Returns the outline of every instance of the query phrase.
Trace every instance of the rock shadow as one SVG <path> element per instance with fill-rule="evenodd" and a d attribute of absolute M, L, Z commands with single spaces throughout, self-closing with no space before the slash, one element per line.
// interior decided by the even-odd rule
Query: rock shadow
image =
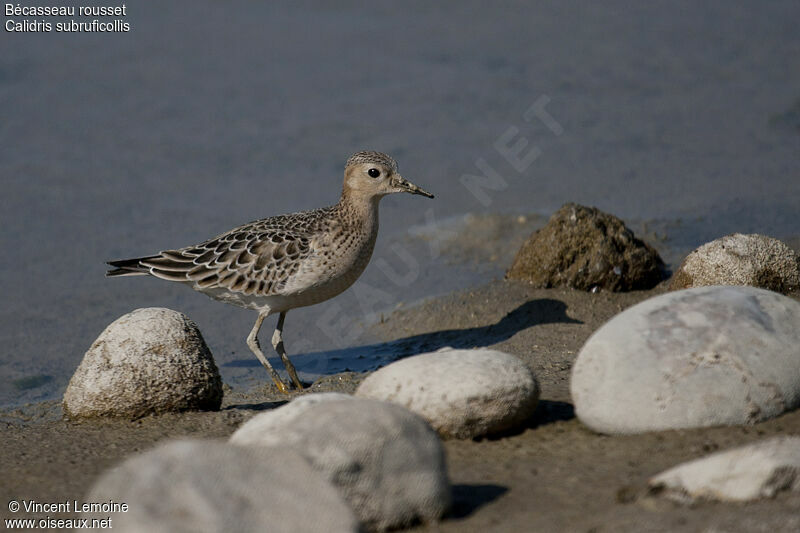
<path fill-rule="evenodd" d="M 566 402 L 546 400 L 540 400 L 534 413 L 529 421 L 528 428 L 534 428 L 556 422 L 563 421 L 568 421 L 575 418 L 575 410 L 573 405 Z"/>
<path fill-rule="evenodd" d="M 259 412 L 262 411 L 269 411 L 289 403 L 289 399 L 284 401 L 269 401 L 254 403 L 243 403 L 233 404 L 222 408 L 221 411 L 236 410 L 246 410 Z"/>
<path fill-rule="evenodd" d="M 491 484 L 455 484 L 453 487 L 453 501 L 451 509 L 448 514 L 448 518 L 464 518 L 475 512 L 481 507 L 495 500 L 507 492 L 508 488 L 503 486 Z"/>
<path fill-rule="evenodd" d="M 572 420 L 575 416 L 574 406 L 566 402 L 547 400 L 539 400 L 536 409 L 530 418 L 524 423 L 519 425 L 514 428 L 484 436 L 475 437 L 473 440 L 478 441 L 486 439 L 491 441 L 495 440 L 499 440 L 521 434 L 530 429 L 535 429 L 541 426 L 561 421 L 567 421 Z"/>

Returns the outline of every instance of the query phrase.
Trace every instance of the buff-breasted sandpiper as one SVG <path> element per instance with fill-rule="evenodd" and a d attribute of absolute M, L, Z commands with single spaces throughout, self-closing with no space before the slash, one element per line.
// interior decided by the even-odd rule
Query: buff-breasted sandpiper
<path fill-rule="evenodd" d="M 106 276 L 151 275 L 165 280 L 180 282 L 214 299 L 257 311 L 258 317 L 247 339 L 248 346 L 267 370 L 281 392 L 289 391 L 261 350 L 257 336 L 263 321 L 270 314 L 280 313 L 272 342 L 297 390 L 304 388 L 287 354 L 281 337 L 286 313 L 291 309 L 316 304 L 334 297 L 350 287 L 363 272 L 371 257 L 378 232 L 378 208 L 380 199 L 387 194 L 406 192 L 434 198 L 431 194 L 404 179 L 399 173 L 395 160 L 383 153 L 367 151 L 354 154 L 346 163 L 342 193 L 338 203 L 329 207 L 263 219 L 245 224 L 199 244 L 138 258 L 108 262 L 114 269 L 108 271 Z"/>

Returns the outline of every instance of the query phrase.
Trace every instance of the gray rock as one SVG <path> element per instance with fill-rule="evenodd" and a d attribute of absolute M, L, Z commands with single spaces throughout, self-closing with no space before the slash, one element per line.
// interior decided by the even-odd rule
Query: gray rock
<path fill-rule="evenodd" d="M 675 289 L 714 285 L 740 285 L 754 286 L 785 293 L 800 289 L 800 258 L 788 245 L 777 239 L 757 234 L 733 234 L 707 243 L 690 253 L 684 260 L 670 282 L 670 288 Z"/>
<path fill-rule="evenodd" d="M 280 414 L 283 409 L 292 409 L 292 404 L 258 415 L 246 423 L 231 438 L 231 443 L 294 449 L 338 487 L 364 525 L 369 529 L 382 530 L 406 526 L 417 520 L 430 521 L 439 519 L 449 506 L 451 497 L 443 447 L 436 434 L 421 418 L 406 409 L 390 403 L 357 398 L 338 400 L 328 400 L 305 406 L 301 416 Z M 262 428 L 260 439 L 256 439 L 258 431 L 250 428 Z"/>
<path fill-rule="evenodd" d="M 195 409 L 218 410 L 222 400 L 222 382 L 213 358 L 196 325 L 186 316 L 173 310 L 161 308 L 146 308 L 136 310 L 121 317 L 108 326 L 90 347 L 68 385 L 63 400 L 64 412 L 71 417 L 118 416 L 136 418 L 152 413 Z"/>
<path fill-rule="evenodd" d="M 527 281 L 537 287 L 547 288 L 563 286 L 584 290 L 604 289 L 612 291 L 624 291 L 652 288 L 664 278 L 664 264 L 657 252 L 647 244 L 636 237 L 619 218 L 596 209 L 569 203 L 561 207 L 550 219 L 545 227 L 533 233 L 520 249 L 507 273 L 507 278 Z"/>
<path fill-rule="evenodd" d="M 230 438 L 231 443 L 241 445 L 259 445 L 264 443 L 266 439 L 276 435 L 292 424 L 304 414 L 316 405 L 325 402 L 353 400 L 353 396 L 340 393 L 329 392 L 327 393 L 308 393 L 293 400 L 289 403 L 280 407 L 253 417 L 237 429 Z"/>
<path fill-rule="evenodd" d="M 534 376 L 528 367 L 513 355 L 489 349 L 463 350 L 451 349 L 409 357 L 391 364 L 369 375 L 358 388 L 356 396 L 389 401 L 401 405 L 422 416 L 442 437 L 466 439 L 511 429 L 520 425 L 532 415 L 538 401 L 539 389 Z"/>
<path fill-rule="evenodd" d="M 571 389 L 577 416 L 592 429 L 607 433 L 634 433 L 653 430 L 756 423 L 800 406 L 800 303 L 777 293 L 750 287 L 702 287 L 664 294 L 645 301 L 617 315 L 592 335 L 582 348 L 573 367 Z"/>
<path fill-rule="evenodd" d="M 671 499 L 684 503 L 690 503 L 699 500 L 713 500 L 742 502 L 772 497 L 779 492 L 789 490 L 800 491 L 800 436 L 783 436 L 720 452 L 679 465 L 656 476 L 649 481 L 651 489 Z"/>
<path fill-rule="evenodd" d="M 111 518 L 114 532 L 196 533 L 229 532 L 358 532 L 358 521 L 335 488 L 294 451 L 283 449 L 265 450 L 235 446 L 217 441 L 181 440 L 169 442 L 143 454 L 135 456 L 105 473 L 96 483 L 85 502 L 123 502 L 127 504 L 127 512 L 83 514 L 85 518 Z"/>

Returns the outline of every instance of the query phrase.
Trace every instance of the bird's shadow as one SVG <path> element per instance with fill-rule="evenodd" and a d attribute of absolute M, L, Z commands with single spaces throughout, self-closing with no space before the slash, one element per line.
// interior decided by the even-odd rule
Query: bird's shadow
<path fill-rule="evenodd" d="M 563 301 L 547 298 L 529 300 L 508 313 L 496 323 L 487 325 L 460 329 L 449 329 L 415 335 L 390 341 L 348 348 L 290 355 L 298 370 L 315 371 L 320 374 L 340 372 L 345 370 L 360 372 L 372 370 L 408 356 L 437 350 L 446 347 L 462 349 L 490 346 L 506 340 L 520 331 L 535 325 L 554 323 L 583 323 L 570 317 L 566 313 L 567 306 Z M 232 360 L 222 366 L 228 367 L 261 367 L 260 363 L 254 358 Z"/>

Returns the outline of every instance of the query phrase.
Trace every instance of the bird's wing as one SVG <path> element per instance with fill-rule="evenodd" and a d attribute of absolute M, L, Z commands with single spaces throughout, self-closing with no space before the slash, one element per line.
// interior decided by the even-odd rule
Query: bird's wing
<path fill-rule="evenodd" d="M 162 279 L 192 283 L 196 289 L 205 290 L 219 288 L 248 295 L 267 296 L 280 293 L 289 278 L 297 272 L 303 261 L 313 253 L 312 245 L 315 229 L 307 218 L 298 218 L 290 215 L 261 220 L 242 226 L 195 246 L 165 251 L 156 256 L 144 258 L 139 263 L 153 275 Z"/>

